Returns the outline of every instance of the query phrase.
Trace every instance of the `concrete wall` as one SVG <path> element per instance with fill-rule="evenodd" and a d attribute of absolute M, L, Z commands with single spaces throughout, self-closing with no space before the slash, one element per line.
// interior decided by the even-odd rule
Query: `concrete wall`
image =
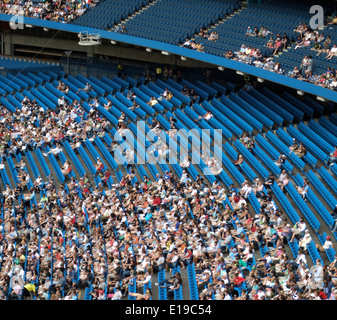
<path fill-rule="evenodd" d="M 17 45 L 31 47 L 36 47 L 39 51 L 41 48 L 48 49 L 54 49 L 62 51 L 66 51 L 68 50 L 86 53 L 88 57 L 92 57 L 95 55 L 103 55 L 120 58 L 156 63 L 179 65 L 185 67 L 205 68 L 214 67 L 207 63 L 190 59 L 186 61 L 181 60 L 179 56 L 173 55 L 166 56 L 155 50 L 149 53 L 142 47 L 136 47 L 132 45 L 120 44 L 112 45 L 107 39 L 100 46 L 81 46 L 75 41 L 71 39 L 64 39 L 36 36 L 28 36 L 24 34 L 3 33 L 4 39 L 4 55 L 13 55 L 15 46 Z"/>

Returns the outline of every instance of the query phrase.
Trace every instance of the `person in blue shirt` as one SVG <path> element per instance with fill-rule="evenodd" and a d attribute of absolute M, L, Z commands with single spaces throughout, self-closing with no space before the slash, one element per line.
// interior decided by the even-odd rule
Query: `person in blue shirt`
<path fill-rule="evenodd" d="M 165 171 L 164 179 L 166 180 L 170 180 L 171 177 L 170 176 L 168 171 Z"/>
<path fill-rule="evenodd" d="M 228 264 L 229 264 L 235 261 L 238 254 L 237 249 L 234 247 L 233 246 L 230 250 L 229 254 L 227 258 L 225 258 L 225 263 Z"/>
<path fill-rule="evenodd" d="M 152 212 L 147 212 L 145 218 L 144 218 L 146 221 L 147 222 L 151 219 L 153 215 Z"/>
<path fill-rule="evenodd" d="M 242 223 L 238 223 L 237 228 L 236 230 L 232 230 L 231 232 L 234 237 L 239 236 L 240 236 L 240 234 L 244 232 L 244 227 L 243 229 Z"/>
<path fill-rule="evenodd" d="M 250 26 L 249 25 L 246 31 L 246 36 L 251 36 L 252 34 L 252 30 Z"/>

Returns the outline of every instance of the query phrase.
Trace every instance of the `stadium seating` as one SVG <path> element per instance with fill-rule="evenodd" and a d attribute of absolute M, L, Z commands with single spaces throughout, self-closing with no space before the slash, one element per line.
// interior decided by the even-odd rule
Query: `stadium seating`
<path fill-rule="evenodd" d="M 125 157 L 119 150 L 114 158 L 108 150 L 117 131 L 118 120 L 123 110 L 130 121 L 129 128 L 134 135 L 144 139 L 144 145 L 134 140 L 138 158 L 145 157 L 145 150 L 152 145 L 154 134 L 150 128 L 153 120 L 158 120 L 164 129 L 159 135 L 165 142 L 174 141 L 166 132 L 170 129 L 170 116 L 176 117 L 176 128 L 188 130 L 193 129 L 200 133 L 202 129 L 210 129 L 212 143 L 215 138 L 214 128 L 222 128 L 225 141 L 221 148 L 215 147 L 210 152 L 222 159 L 223 170 L 219 176 L 206 175 L 207 183 L 212 185 L 215 180 L 219 181 L 228 188 L 233 184 L 241 186 L 246 178 L 252 183 L 257 176 L 266 180 L 271 172 L 277 177 L 284 167 L 297 185 L 303 185 L 303 178 L 307 177 L 314 188 L 309 190 L 308 199 L 315 211 L 312 211 L 296 190 L 292 181 L 286 187 L 286 195 L 275 182 L 271 187 L 272 194 L 285 211 L 288 217 L 294 225 L 303 215 L 316 234 L 320 228 L 320 218 L 331 230 L 334 221 L 320 198 L 324 198 L 331 210 L 337 203 L 329 188 L 336 194 L 337 188 L 335 179 L 325 167 L 325 160 L 322 167 L 316 169 L 316 159 L 309 155 L 307 161 L 312 164 L 312 170 L 304 173 L 305 163 L 293 154 L 289 155 L 289 146 L 293 135 L 308 146 L 309 151 L 319 159 L 326 160 L 327 150 L 333 146 L 333 125 L 321 118 L 322 126 L 312 119 L 307 125 L 301 122 L 297 125 L 299 131 L 291 124 L 285 127 L 289 134 L 281 127 L 276 130 L 276 135 L 271 131 L 274 123 L 282 124 L 284 120 L 263 102 L 266 117 L 261 117 L 262 113 L 249 98 L 249 94 L 241 90 L 238 94 L 231 92 L 228 97 L 219 93 L 227 91 L 219 86 L 211 90 L 206 84 L 183 82 L 190 87 L 198 87 L 206 93 L 204 101 L 190 105 L 173 106 L 162 102 L 156 111 L 145 104 L 150 97 L 163 91 L 159 81 L 124 89 L 127 85 L 120 80 L 86 78 L 78 75 L 64 79 L 62 73 L 55 77 L 41 71 L 33 77 L 28 77 L 28 73 L 21 79 L 33 79 L 34 87 L 25 86 L 26 81 L 22 80 L 22 93 L 10 90 L 2 96 L 3 105 L 12 112 L 21 107 L 21 101 L 25 95 L 40 100 L 47 110 L 55 110 L 61 93 L 56 89 L 57 81 L 66 81 L 71 84 L 67 101 L 72 102 L 79 89 L 88 81 L 93 84 L 94 93 L 83 95 L 81 104 L 85 110 L 83 121 L 91 109 L 89 104 L 93 97 L 97 97 L 100 104 L 96 111 L 108 120 L 113 129 L 108 129 L 103 137 L 87 138 L 75 151 L 67 140 L 62 142 L 63 151 L 56 157 L 52 152 L 46 157 L 42 154 L 51 150 L 50 146 L 27 151 L 14 157 L 7 157 L 4 169 L 0 169 L 2 185 L 10 185 L 13 189 L 17 184 L 18 179 L 14 163 L 26 156 L 29 166 L 26 171 L 34 173 L 32 179 L 42 174 L 46 177 L 53 175 L 59 184 L 66 184 L 71 179 L 79 180 L 88 173 L 94 176 L 95 185 L 99 186 L 103 179 L 96 172 L 94 163 L 97 158 L 102 160 L 104 173 L 110 169 L 112 174 L 106 187 L 111 189 L 113 182 L 120 182 L 124 173 L 129 170 Z M 134 184 L 138 177 L 148 176 L 154 182 L 160 175 L 171 168 L 165 163 L 155 164 L 136 165 L 138 174 L 132 182 Z M 199 295 L 196 280 L 195 266 L 190 263 L 187 268 L 190 298 L 198 301 Z M 184 146 L 190 156 L 198 157 L 191 146 L 201 146 L 195 141 L 190 141 L 186 135 L 181 135 L 177 146 L 178 151 Z M 255 139 L 256 145 L 251 154 L 238 139 L 246 129 Z M 138 112 L 129 110 L 131 103 L 126 97 L 127 90 L 132 90 L 143 103 Z M 187 170 L 193 180 L 208 166 L 201 160 L 199 164 L 192 164 Z M 247 199 L 252 206 L 255 214 L 259 214 L 261 206 L 257 197 L 252 192 Z M 307 248 L 314 264 L 321 258 L 313 242 Z M 68 175 L 62 174 L 61 167 L 69 159 L 74 166 L 74 170 Z M 286 154 L 288 161 L 280 168 L 274 163 L 282 153 Z M 181 99 L 179 83 L 170 82 L 170 87 L 175 88 L 174 96 L 177 100 Z M 244 157 L 244 164 L 238 168 L 231 163 L 237 159 L 239 153 Z M 193 121 L 204 115 L 208 110 L 215 116 L 209 120 Z M 136 126 L 135 121 L 145 119 L 147 123 L 143 132 Z M 182 167 L 178 163 L 170 165 L 179 177 L 182 173 Z M 174 293 L 175 300 L 186 299 L 181 288 Z M 289 244 L 295 258 L 298 253 L 298 245 L 296 241 Z M 167 300 L 166 291 L 159 289 L 159 299 Z M 136 293 L 136 282 L 132 282 L 129 287 L 129 293 Z M 254 100 L 262 101 L 256 97 L 269 93 L 255 90 Z M 165 271 L 159 271 L 157 280 L 162 281 L 166 278 Z M 102 106 L 109 100 L 113 105 L 109 111 Z M 293 177 L 293 165 L 300 169 L 300 173 Z M 88 288 L 84 295 L 84 299 L 91 299 Z M 269 247 L 261 246 L 260 250 L 263 255 Z M 329 144 L 324 134 L 328 133 L 331 140 Z M 321 153 L 318 147 L 324 144 L 325 148 Z M 126 146 L 122 137 L 118 144 Z M 103 225 L 98 223 L 97 227 L 103 232 Z M 268 125 L 268 115 L 274 119 Z M 172 273 L 182 271 L 177 266 Z M 6 85 L 8 77 L 0 80 Z M 106 251 L 102 256 L 106 262 Z M 322 181 L 318 180 L 318 175 L 322 176 Z M 326 254 L 331 258 L 332 251 Z M 166 86 L 166 82 L 162 81 L 161 85 Z M 83 120 L 78 116 L 78 122 Z M 135 298 L 129 295 L 130 300 Z M 296 206 L 292 205 L 290 198 Z M 15 84 L 20 86 L 20 81 Z M 113 88 L 110 81 L 114 83 Z"/>

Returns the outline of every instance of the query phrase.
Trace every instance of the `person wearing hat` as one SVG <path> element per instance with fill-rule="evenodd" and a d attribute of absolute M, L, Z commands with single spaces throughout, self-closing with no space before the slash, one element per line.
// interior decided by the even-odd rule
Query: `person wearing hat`
<path fill-rule="evenodd" d="M 274 50 L 273 55 L 275 55 L 282 50 L 283 46 L 283 44 L 280 38 L 277 38 L 274 43 L 274 48 L 273 46 Z"/>
<path fill-rule="evenodd" d="M 325 241 L 323 245 L 321 245 L 317 243 L 316 242 L 316 247 L 319 252 L 324 252 L 329 249 L 333 248 L 333 245 L 330 237 L 328 236 L 327 236 Z"/>
<path fill-rule="evenodd" d="M 249 25 L 246 31 L 246 36 L 251 36 L 252 34 L 252 30 L 250 26 Z"/>
<path fill-rule="evenodd" d="M 296 140 L 295 138 L 291 139 L 293 140 L 293 144 L 290 146 L 289 147 L 290 153 L 288 154 L 292 154 L 291 153 L 299 148 L 299 144 Z"/>
<path fill-rule="evenodd" d="M 309 245 L 309 244 L 312 240 L 312 238 L 310 234 L 308 229 L 305 230 L 305 235 L 303 237 L 299 242 L 299 246 L 301 249 L 302 247 L 304 251 L 307 251 L 307 245 Z"/>

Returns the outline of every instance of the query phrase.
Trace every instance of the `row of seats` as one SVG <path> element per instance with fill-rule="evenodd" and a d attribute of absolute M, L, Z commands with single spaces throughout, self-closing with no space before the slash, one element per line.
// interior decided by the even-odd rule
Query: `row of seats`
<path fill-rule="evenodd" d="M 229 148 L 227 145 L 226 151 L 230 154 L 232 159 L 235 159 L 237 156 L 237 152 L 230 146 Z M 93 159 L 97 154 L 94 150 L 91 145 L 92 145 L 91 142 L 86 142 L 86 146 L 92 155 Z M 246 165 L 243 169 L 248 176 L 250 175 L 251 179 L 252 179 L 257 176 L 251 175 L 251 170 L 248 164 L 246 164 Z M 92 164 L 91 159 L 89 162 L 89 158 L 85 151 L 80 151 L 80 153 L 83 158 L 83 159 L 87 159 L 86 161 L 88 164 L 88 168 L 90 163 L 91 164 Z M 186 115 L 185 113 L 181 114 L 175 112 L 175 115 L 179 116 L 179 120 L 183 116 L 185 120 L 186 119 Z M 56 163 L 51 159 L 53 167 L 54 170 L 57 171 L 56 167 Z M 35 96 L 40 94 L 43 95 L 37 90 L 33 90 Z M 74 86 L 74 90 L 78 89 L 75 84 L 74 82 L 76 81 L 72 80 Z M 50 106 L 49 105 L 48 101 L 45 101 L 48 106 Z M 187 122 L 191 125 L 192 125 L 191 121 Z M 81 82 L 81 85 L 84 85 L 84 82 Z M 44 99 L 41 96 L 41 100 L 46 100 Z M 193 125 L 196 125 L 195 124 L 193 121 Z M 69 83 L 71 82 L 69 78 Z M 43 158 L 42 156 L 41 160 L 41 162 Z M 75 95 L 75 91 L 73 92 Z"/>

